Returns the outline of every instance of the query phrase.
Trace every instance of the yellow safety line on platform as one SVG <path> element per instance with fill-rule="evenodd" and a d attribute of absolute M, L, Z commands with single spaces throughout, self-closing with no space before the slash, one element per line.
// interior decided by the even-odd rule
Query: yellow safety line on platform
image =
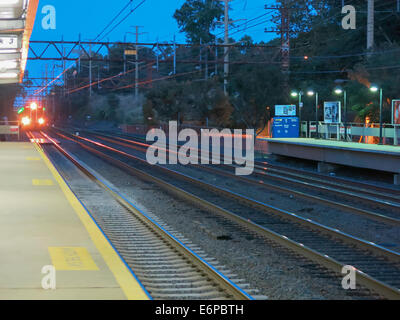
<path fill-rule="evenodd" d="M 49 247 L 48 249 L 50 254 L 53 266 L 55 267 L 57 271 L 98 271 L 99 269 L 90 254 L 87 248 L 81 247 Z"/>
<path fill-rule="evenodd" d="M 50 179 L 33 179 L 32 181 L 32 185 L 35 186 L 53 186 L 54 184 L 52 180 Z"/>
<path fill-rule="evenodd" d="M 127 267 L 110 244 L 93 220 L 88 214 L 85 209 L 68 186 L 40 147 L 35 144 L 37 150 L 51 172 L 53 176 L 60 186 L 63 192 L 66 197 L 88 232 L 92 240 L 120 286 L 128 300 L 150 300 L 140 285 L 130 272 Z"/>

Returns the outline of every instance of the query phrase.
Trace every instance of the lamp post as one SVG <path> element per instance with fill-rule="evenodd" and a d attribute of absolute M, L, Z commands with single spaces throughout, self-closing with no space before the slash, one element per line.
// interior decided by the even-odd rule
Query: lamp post
<path fill-rule="evenodd" d="M 377 85 L 371 85 L 370 90 L 371 92 L 375 93 L 379 91 L 380 93 L 380 126 L 379 141 L 379 145 L 382 145 L 383 129 L 383 117 L 382 113 L 383 105 L 383 89 L 378 87 Z"/>
<path fill-rule="evenodd" d="M 316 130 L 316 139 L 319 139 L 319 131 L 318 114 L 318 109 L 319 93 L 314 91 L 315 90 L 310 89 L 309 91 L 308 89 L 307 95 L 311 97 L 315 95 L 315 112 Z"/>
<path fill-rule="evenodd" d="M 345 141 L 347 141 L 347 91 L 341 88 L 342 87 L 337 87 L 334 92 L 335 92 L 335 94 L 339 95 L 343 94 L 344 104 L 344 131 Z"/>
<path fill-rule="evenodd" d="M 302 108 L 301 103 L 302 105 L 302 99 L 303 93 L 302 91 L 296 92 L 298 91 L 292 91 L 291 94 L 292 97 L 294 98 L 298 97 L 299 101 L 299 117 L 300 133 L 300 137 L 302 132 L 301 133 L 302 126 L 301 122 Z"/>

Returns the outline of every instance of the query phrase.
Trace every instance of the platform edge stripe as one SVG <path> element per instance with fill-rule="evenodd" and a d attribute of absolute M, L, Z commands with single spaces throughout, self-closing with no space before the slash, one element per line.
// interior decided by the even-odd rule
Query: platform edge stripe
<path fill-rule="evenodd" d="M 67 199 L 87 231 L 96 247 L 102 256 L 108 267 L 128 300 L 149 300 L 150 296 L 131 269 L 127 266 L 125 262 L 110 242 L 109 240 L 93 219 L 93 218 L 69 187 L 66 182 L 40 147 L 35 144 L 36 149 L 39 153 L 50 171 L 62 190 Z"/>

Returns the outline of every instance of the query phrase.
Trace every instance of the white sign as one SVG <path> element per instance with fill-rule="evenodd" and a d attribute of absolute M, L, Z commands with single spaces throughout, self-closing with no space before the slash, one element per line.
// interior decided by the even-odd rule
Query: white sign
<path fill-rule="evenodd" d="M 18 49 L 18 37 L 16 36 L 0 36 L 0 49 Z"/>
<path fill-rule="evenodd" d="M 333 102 L 325 102 L 324 105 L 324 122 L 327 123 L 340 123 L 341 121 L 341 102 L 337 101 Z"/>
<path fill-rule="evenodd" d="M 393 100 L 392 103 L 392 124 L 400 124 L 400 100 Z"/>
<path fill-rule="evenodd" d="M 296 116 L 296 105 L 276 105 L 275 108 L 275 116 L 279 117 L 282 116 Z"/>

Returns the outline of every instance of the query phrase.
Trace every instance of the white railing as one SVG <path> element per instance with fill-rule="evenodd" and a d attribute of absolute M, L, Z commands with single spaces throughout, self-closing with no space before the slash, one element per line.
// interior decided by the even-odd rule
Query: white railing
<path fill-rule="evenodd" d="M 349 141 L 369 143 L 377 143 L 380 136 L 380 125 L 375 123 L 366 124 L 360 123 L 347 123 L 346 129 L 344 123 L 332 124 L 330 123 L 318 122 L 318 138 L 342 141 Z M 392 125 L 394 124 L 383 124 L 382 129 L 382 143 L 390 145 L 400 145 L 400 124 Z M 301 131 L 303 137 L 313 138 L 317 137 L 316 122 L 314 121 L 306 122 L 308 121 L 303 121 Z M 346 131 L 346 137 L 344 136 Z"/>
<path fill-rule="evenodd" d="M 0 135 L 18 135 L 18 141 L 20 138 L 20 129 L 19 122 L 17 121 L 0 121 Z"/>

